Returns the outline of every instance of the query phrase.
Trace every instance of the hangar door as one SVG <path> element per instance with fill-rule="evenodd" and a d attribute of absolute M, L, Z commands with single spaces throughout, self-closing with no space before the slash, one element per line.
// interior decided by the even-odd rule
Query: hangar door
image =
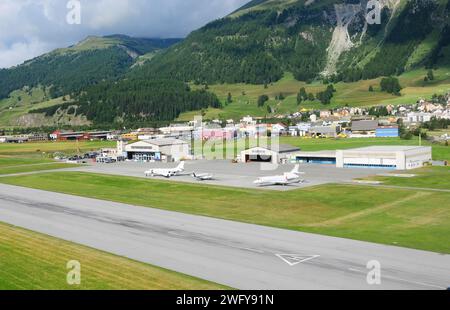
<path fill-rule="evenodd" d="M 344 158 L 344 167 L 353 167 L 374 168 L 380 168 L 395 169 L 396 167 L 396 160 L 391 158 L 375 158 L 367 157 L 365 158 Z"/>
<path fill-rule="evenodd" d="M 245 161 L 248 162 L 260 162 L 271 163 L 272 161 L 272 156 L 264 155 L 246 155 Z"/>

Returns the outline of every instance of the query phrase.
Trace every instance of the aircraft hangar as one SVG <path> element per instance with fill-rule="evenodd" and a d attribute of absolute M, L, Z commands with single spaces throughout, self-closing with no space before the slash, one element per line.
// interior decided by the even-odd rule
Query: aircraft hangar
<path fill-rule="evenodd" d="M 372 168 L 379 169 L 408 170 L 422 167 L 427 163 L 432 161 L 432 147 L 408 146 L 372 146 L 370 147 L 358 148 L 346 150 L 307 152 L 299 152 L 292 158 L 296 163 L 313 164 L 321 164 L 336 165 L 337 168 Z"/>
<path fill-rule="evenodd" d="M 380 168 L 398 170 L 409 170 L 423 167 L 427 163 L 432 161 L 432 147 L 410 146 L 370 146 L 372 147 L 359 148 L 347 150 L 340 150 L 336 152 L 336 166 L 339 168 Z"/>
<path fill-rule="evenodd" d="M 169 162 L 182 160 L 190 155 L 189 144 L 183 140 L 168 138 L 161 139 L 145 140 L 129 144 L 126 144 L 119 146 L 119 153 L 122 153 L 128 160 L 143 161 L 165 161 Z"/>
<path fill-rule="evenodd" d="M 286 162 L 293 156 L 300 151 L 300 148 L 293 146 L 285 144 L 279 144 L 281 145 L 258 147 L 253 147 L 241 152 L 241 161 L 246 162 L 263 162 L 277 164 L 277 163 Z"/>

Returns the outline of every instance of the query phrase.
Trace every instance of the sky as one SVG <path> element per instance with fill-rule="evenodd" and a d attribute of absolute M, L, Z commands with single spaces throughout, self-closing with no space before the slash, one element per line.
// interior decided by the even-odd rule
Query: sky
<path fill-rule="evenodd" d="M 75 44 L 90 35 L 100 35 L 123 34 L 132 36 L 154 38 L 175 38 L 184 37 L 192 31 L 215 19 L 225 16 L 250 0 L 0 0 L 0 68 L 8 68 L 16 65 L 57 48 L 65 47 Z"/>

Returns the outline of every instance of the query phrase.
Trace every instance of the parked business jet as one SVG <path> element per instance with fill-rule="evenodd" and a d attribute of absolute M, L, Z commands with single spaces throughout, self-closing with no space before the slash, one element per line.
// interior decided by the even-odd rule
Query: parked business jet
<path fill-rule="evenodd" d="M 279 185 L 286 186 L 290 184 L 295 184 L 302 183 L 305 181 L 299 177 L 301 176 L 299 175 L 305 174 L 303 172 L 299 172 L 299 165 L 296 165 L 294 169 L 291 172 L 285 173 L 283 175 L 264 177 L 260 178 L 254 182 L 255 185 L 260 186 L 264 186 Z"/>
<path fill-rule="evenodd" d="M 206 173 L 202 174 L 198 174 L 194 173 L 193 172 L 192 177 L 195 179 L 199 181 L 202 181 L 213 180 L 214 176 L 211 174 Z"/>
<path fill-rule="evenodd" d="M 168 178 L 178 175 L 185 170 L 184 166 L 185 164 L 183 160 L 176 168 L 168 169 L 152 169 L 145 172 L 145 176 L 152 176 L 150 177 L 157 176 L 162 176 Z"/>

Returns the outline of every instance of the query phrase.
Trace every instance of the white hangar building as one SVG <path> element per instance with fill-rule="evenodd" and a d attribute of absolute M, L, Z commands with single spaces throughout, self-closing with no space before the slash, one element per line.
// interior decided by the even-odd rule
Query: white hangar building
<path fill-rule="evenodd" d="M 296 153 L 300 151 L 300 148 L 285 144 L 280 145 L 260 147 L 253 147 L 241 152 L 240 159 L 243 162 L 263 162 L 276 164 L 285 161 L 289 161 Z"/>
<path fill-rule="evenodd" d="M 166 138 L 162 139 L 145 140 L 129 144 L 123 146 L 121 151 L 128 160 L 149 161 L 153 160 L 158 161 L 168 161 L 166 162 L 179 161 L 188 158 L 190 155 L 189 143 L 182 140 L 170 138 Z"/>
<path fill-rule="evenodd" d="M 347 150 L 340 150 L 336 151 L 336 164 L 338 168 L 381 168 L 399 170 L 408 170 L 423 167 L 427 163 L 432 161 L 432 147 L 406 146 L 373 146 L 371 147 L 359 148 Z"/>

